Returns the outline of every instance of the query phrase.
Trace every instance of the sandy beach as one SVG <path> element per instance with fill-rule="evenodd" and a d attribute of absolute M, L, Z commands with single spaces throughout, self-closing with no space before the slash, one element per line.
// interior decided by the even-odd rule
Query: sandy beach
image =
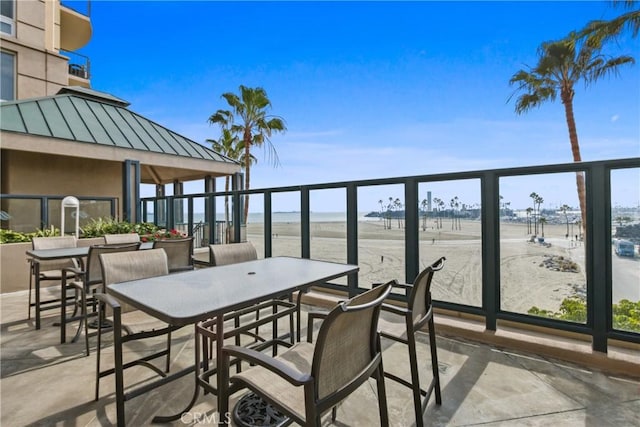
<path fill-rule="evenodd" d="M 583 244 L 565 236 L 568 232 L 565 224 L 547 224 L 544 228 L 545 243 L 531 242 L 526 224 L 514 223 L 503 223 L 500 227 L 500 263 L 501 309 L 524 313 L 533 306 L 544 309 L 557 311 L 563 298 L 583 293 L 586 286 L 584 263 L 585 257 Z M 435 299 L 476 306 L 481 306 L 481 225 L 479 221 L 462 221 L 458 230 L 452 230 L 451 220 L 443 220 L 442 228 L 438 229 L 431 223 L 425 230 L 419 229 L 421 267 L 426 266 L 441 256 L 447 257 L 446 267 L 434 277 L 433 294 Z M 359 282 L 361 287 L 368 287 L 370 283 L 396 279 L 404 282 L 404 232 L 395 221 L 390 229 L 385 229 L 382 220 L 358 222 L 359 247 L 358 251 L 360 271 Z M 341 222 L 312 222 L 311 227 L 311 258 L 331 261 L 346 262 L 346 224 Z M 300 223 L 273 223 L 273 255 L 300 256 Z M 263 225 L 250 223 L 247 227 L 247 238 L 255 244 L 259 253 L 263 252 Z M 551 259 L 574 262 L 578 271 L 557 271 L 544 264 Z"/>

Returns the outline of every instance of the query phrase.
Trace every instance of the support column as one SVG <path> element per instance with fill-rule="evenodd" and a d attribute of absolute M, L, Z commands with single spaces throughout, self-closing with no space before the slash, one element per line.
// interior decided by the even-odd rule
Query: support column
<path fill-rule="evenodd" d="M 123 164 L 123 176 L 122 180 L 123 184 L 122 201 L 122 218 L 124 221 L 135 222 L 141 222 L 140 197 L 140 165 L 139 161 L 131 160 L 125 160 Z"/>
<path fill-rule="evenodd" d="M 216 218 L 216 211 L 215 196 L 211 193 L 215 193 L 216 189 L 216 179 L 209 175 L 204 178 L 204 191 L 207 195 L 205 199 L 205 216 L 204 220 L 208 225 L 208 233 L 206 234 L 208 239 L 208 244 L 219 243 L 223 243 L 216 240 L 217 227 Z"/>

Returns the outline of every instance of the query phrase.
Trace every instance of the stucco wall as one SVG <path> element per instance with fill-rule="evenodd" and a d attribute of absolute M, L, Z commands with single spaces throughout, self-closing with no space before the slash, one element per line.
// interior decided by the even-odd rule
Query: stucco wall
<path fill-rule="evenodd" d="M 88 159 L 6 150 L 1 151 L 2 166 L 2 178 L 1 189 L 3 194 L 62 196 L 109 197 L 118 198 L 116 216 L 122 219 L 122 167 L 121 163 Z M 3 223 L 3 227 L 22 232 L 31 232 L 40 227 L 39 220 L 40 214 L 38 201 L 16 200 L 3 200 L 3 210 L 11 212 L 12 218 L 8 224 Z M 58 227 L 60 222 L 58 209 L 50 210 L 50 222 Z M 94 217 L 97 212 L 90 212 Z M 102 216 L 109 216 L 106 211 Z"/>

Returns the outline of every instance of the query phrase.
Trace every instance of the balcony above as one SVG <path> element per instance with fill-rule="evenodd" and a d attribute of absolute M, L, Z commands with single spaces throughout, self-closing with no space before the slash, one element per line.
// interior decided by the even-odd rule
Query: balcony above
<path fill-rule="evenodd" d="M 60 6 L 60 48 L 63 50 L 72 51 L 80 48 L 86 45 L 90 40 L 92 33 L 92 28 L 89 16 L 84 15 L 62 4 Z"/>

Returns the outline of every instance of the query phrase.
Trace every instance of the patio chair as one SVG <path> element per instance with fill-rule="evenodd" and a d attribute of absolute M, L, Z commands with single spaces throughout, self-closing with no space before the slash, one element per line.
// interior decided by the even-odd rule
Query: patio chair
<path fill-rule="evenodd" d="M 105 253 L 134 251 L 139 249 L 140 242 L 135 243 L 103 245 L 94 245 L 90 246 L 86 261 L 84 265 L 84 269 L 74 268 L 65 268 L 63 272 L 61 285 L 62 289 L 75 289 L 80 298 L 76 298 L 76 308 L 74 314 L 79 306 L 81 312 L 79 317 L 66 318 L 66 310 L 61 309 L 61 343 L 66 343 L 66 324 L 70 321 L 79 320 L 78 328 L 72 342 L 76 342 L 82 330 L 84 324 L 85 336 L 86 356 L 90 355 L 89 346 L 88 319 L 87 306 L 91 305 L 95 308 L 91 294 L 97 291 L 104 292 L 104 289 L 97 289 L 97 287 L 103 283 L 103 276 L 99 256 Z M 69 277 L 75 277 L 74 281 L 68 281 Z"/>
<path fill-rule="evenodd" d="M 122 233 L 120 234 L 105 234 L 104 237 L 105 244 L 114 244 L 131 243 L 140 242 L 140 237 L 138 233 Z"/>
<path fill-rule="evenodd" d="M 223 371 L 228 375 L 231 357 L 250 363 L 251 367 L 231 377 L 226 399 L 228 408 L 228 396 L 239 389 L 247 388 L 297 423 L 307 426 L 320 426 L 322 413 L 332 409 L 372 376 L 376 381 L 380 420 L 380 425 L 388 426 L 388 416 L 380 340 L 376 330 L 381 306 L 391 289 L 391 283 L 374 288 L 338 305 L 327 314 L 320 328 L 315 345 L 309 342 L 299 342 L 274 358 L 257 351 L 237 346 L 225 346 L 222 350 Z"/>
<path fill-rule="evenodd" d="M 194 268 L 193 251 L 193 236 L 177 239 L 173 239 L 157 240 L 153 242 L 153 249 L 164 249 L 168 257 L 169 269 L 169 273 L 193 270 Z"/>
<path fill-rule="evenodd" d="M 59 308 L 62 303 L 66 305 L 72 297 L 61 294 L 55 294 L 48 295 L 48 299 L 43 300 L 39 297 L 43 289 L 40 285 L 44 282 L 60 282 L 62 279 L 62 269 L 70 267 L 79 267 L 79 262 L 74 259 L 68 259 L 56 261 L 41 261 L 29 259 L 30 269 L 28 307 L 28 318 L 31 319 L 31 307 L 35 307 L 37 303 L 32 303 L 32 294 L 33 282 L 35 278 L 35 264 L 39 263 L 39 277 L 36 281 L 35 292 L 37 295 L 36 300 L 40 299 L 40 307 L 36 307 L 36 310 L 42 311 Z M 32 248 L 35 250 L 50 249 L 71 248 L 77 247 L 77 241 L 75 236 L 57 236 L 53 237 L 32 237 Z M 56 292 L 60 289 L 56 287 L 47 290 Z"/>
<path fill-rule="evenodd" d="M 122 391 L 123 387 L 123 373 L 124 369 L 137 365 L 145 366 L 164 378 L 169 370 L 170 363 L 171 333 L 180 327 L 168 325 L 149 316 L 145 316 L 145 320 L 143 324 L 137 315 L 138 324 L 127 324 L 123 322 L 123 314 L 132 311 L 132 307 L 120 303 L 113 297 L 105 293 L 95 293 L 94 298 L 101 303 L 98 307 L 98 316 L 102 319 L 103 304 L 111 309 L 113 313 L 114 337 L 114 368 L 101 371 L 101 345 L 103 328 L 98 328 L 96 372 L 95 400 L 99 399 L 99 383 L 101 378 L 111 374 L 116 374 L 116 388 Z M 116 283 L 160 276 L 168 274 L 168 262 L 166 252 L 160 249 L 150 249 L 131 252 L 120 252 L 103 254 L 99 256 L 103 273 L 103 287 Z M 122 345 L 135 340 L 155 337 L 167 334 L 167 344 L 165 349 L 146 355 L 139 359 L 123 363 L 123 353 Z M 166 357 L 165 372 L 149 362 L 162 356 Z M 125 336 L 120 335 L 125 330 Z M 117 393 L 120 397 L 124 393 Z"/>
<path fill-rule="evenodd" d="M 384 338 L 402 343 L 408 346 L 411 375 L 411 382 L 387 371 L 383 374 L 388 378 L 410 388 L 413 393 L 414 407 L 417 427 L 423 426 L 423 416 L 431 395 L 435 389 L 436 404 L 440 405 L 442 401 L 438 365 L 433 309 L 430 288 L 434 273 L 444 268 L 445 257 L 442 257 L 419 273 L 413 284 L 394 284 L 394 286 L 403 290 L 409 294 L 407 308 L 384 304 L 382 309 L 385 314 L 389 312 L 389 317 L 400 321 L 387 320 L 387 316 L 381 316 L 379 324 L 380 335 Z M 418 359 L 416 349 L 416 335 L 426 324 L 428 328 L 431 357 L 432 378 L 427 389 L 421 388 L 418 367 Z M 421 396 L 425 396 L 424 401 Z"/>

